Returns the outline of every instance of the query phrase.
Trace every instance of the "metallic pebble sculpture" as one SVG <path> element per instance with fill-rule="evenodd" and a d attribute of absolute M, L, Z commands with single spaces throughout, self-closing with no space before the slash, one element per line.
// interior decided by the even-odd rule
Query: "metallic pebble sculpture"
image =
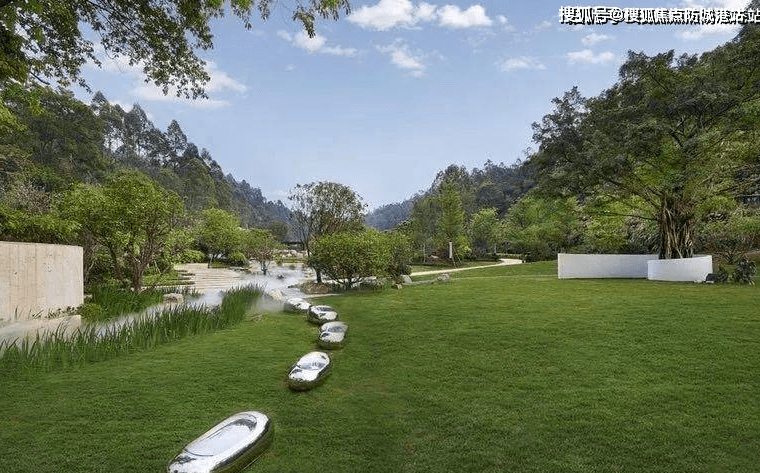
<path fill-rule="evenodd" d="M 318 344 L 325 349 L 335 349 L 342 348 L 344 340 L 348 327 L 345 323 L 338 321 L 324 323 L 320 328 L 320 332 L 318 340 Z"/>
<path fill-rule="evenodd" d="M 328 355 L 322 352 L 315 351 L 307 354 L 300 358 L 291 368 L 288 377 L 288 385 L 292 390 L 303 391 L 311 389 L 322 383 L 326 377 L 330 374 L 332 366 L 331 361 Z"/>
<path fill-rule="evenodd" d="M 332 307 L 324 305 L 316 305 L 310 307 L 307 314 L 307 320 L 312 323 L 320 325 L 325 324 L 323 323 L 334 321 L 338 319 L 338 314 Z"/>
<path fill-rule="evenodd" d="M 249 465 L 262 453 L 268 448 L 272 441 L 274 434 L 274 428 L 270 420 L 266 415 L 256 411 L 247 411 L 233 415 L 221 422 L 187 445 L 172 461 L 167 468 L 167 473 L 234 473 L 242 470 Z"/>
<path fill-rule="evenodd" d="M 301 298 L 290 298 L 285 301 L 284 305 L 283 310 L 287 312 L 302 313 L 307 312 L 311 306 L 310 303 Z"/>

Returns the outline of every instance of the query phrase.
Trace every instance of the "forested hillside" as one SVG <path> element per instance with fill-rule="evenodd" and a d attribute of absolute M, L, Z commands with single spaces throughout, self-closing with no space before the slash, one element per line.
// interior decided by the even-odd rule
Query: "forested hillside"
<path fill-rule="evenodd" d="M 12 239 L 35 238 L 13 229 L 12 214 L 14 210 L 44 212 L 56 195 L 77 182 L 92 184 L 102 183 L 120 169 L 136 169 L 142 171 L 167 190 L 177 192 L 188 212 L 196 212 L 208 207 L 216 207 L 236 213 L 245 227 L 261 227 L 275 221 L 288 222 L 289 210 L 282 202 L 269 202 L 258 189 L 244 180 L 240 181 L 225 172 L 206 148 L 200 148 L 187 137 L 177 121 L 172 121 L 164 132 L 149 120 L 144 110 L 137 103 L 128 111 L 110 103 L 101 92 L 95 94 L 90 105 L 85 104 L 75 98 L 71 92 L 39 87 L 30 91 L 18 90 L 6 104 L 17 119 L 15 125 L 5 128 L 0 136 L 0 203 L 0 236 Z M 55 240 L 52 236 L 43 236 L 44 240 Z"/>
<path fill-rule="evenodd" d="M 500 216 L 504 216 L 511 205 L 534 186 L 535 172 L 529 164 L 519 161 L 513 165 L 497 164 L 489 160 L 480 168 L 473 168 L 470 172 L 463 166 L 451 165 L 438 173 L 428 189 L 402 202 L 384 205 L 370 212 L 365 219 L 366 224 L 381 230 L 390 230 L 412 217 L 415 207 L 418 213 L 422 213 L 425 206 L 430 204 L 430 200 L 435 198 L 444 182 L 454 183 L 462 199 L 465 212 L 468 217 L 482 209 L 494 208 Z M 434 219 L 436 215 L 430 214 L 428 219 Z"/>

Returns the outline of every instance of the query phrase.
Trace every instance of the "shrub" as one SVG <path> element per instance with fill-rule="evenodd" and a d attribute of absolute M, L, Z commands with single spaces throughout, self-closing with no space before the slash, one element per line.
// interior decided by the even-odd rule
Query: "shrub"
<path fill-rule="evenodd" d="M 317 270 L 322 271 L 330 278 L 343 285 L 345 290 L 350 289 L 355 282 L 360 282 L 368 277 L 385 272 L 392 262 L 391 250 L 381 234 L 375 230 L 366 230 L 362 232 L 348 232 L 323 235 L 314 241 L 308 264 Z"/>
<path fill-rule="evenodd" d="M 756 266 L 754 262 L 749 260 L 744 256 L 737 264 L 735 270 L 733 274 L 733 280 L 738 283 L 743 284 L 754 284 L 754 279 L 756 272 Z"/>
<path fill-rule="evenodd" d="M 249 262 L 245 255 L 241 252 L 237 251 L 238 252 L 232 252 L 228 257 L 228 263 L 233 266 L 248 266 Z"/>
<path fill-rule="evenodd" d="M 201 263 L 206 261 L 206 255 L 201 251 L 193 249 L 185 249 L 178 254 L 175 258 L 177 263 Z"/>
<path fill-rule="evenodd" d="M 99 304 L 92 302 L 85 302 L 79 309 L 79 313 L 83 319 L 88 320 L 97 320 L 101 318 L 102 310 L 101 306 Z"/>
<path fill-rule="evenodd" d="M 718 272 L 716 273 L 715 274 L 715 282 L 718 283 L 727 283 L 729 279 L 729 275 L 728 273 L 723 266 L 719 266 Z"/>

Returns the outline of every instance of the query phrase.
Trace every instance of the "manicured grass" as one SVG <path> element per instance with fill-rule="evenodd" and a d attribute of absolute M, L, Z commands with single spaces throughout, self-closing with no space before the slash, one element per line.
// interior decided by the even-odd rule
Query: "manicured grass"
<path fill-rule="evenodd" d="M 346 348 L 331 353 L 335 369 L 324 385 L 305 393 L 290 392 L 285 385 L 288 366 L 314 347 L 317 331 L 300 316 L 273 312 L 256 318 L 254 310 L 244 322 L 214 333 L 190 337 L 146 351 L 56 372 L 4 379 L 0 385 L 0 454 L 3 468 L 14 472 L 159 472 L 182 447 L 222 419 L 241 410 L 260 410 L 272 417 L 276 431 L 273 446 L 246 471 L 435 472 L 441 471 L 504 472 L 743 472 L 760 470 L 757 459 L 760 448 L 760 289 L 756 286 L 679 284 L 632 280 L 556 280 L 556 262 L 497 267 L 452 274 L 451 282 L 318 299 L 335 307 L 349 326 Z"/>
<path fill-rule="evenodd" d="M 193 283 L 191 277 L 186 272 L 182 272 L 173 269 L 157 274 L 149 274 L 144 277 L 143 284 L 145 287 L 158 286 L 175 286 L 192 285 Z"/>

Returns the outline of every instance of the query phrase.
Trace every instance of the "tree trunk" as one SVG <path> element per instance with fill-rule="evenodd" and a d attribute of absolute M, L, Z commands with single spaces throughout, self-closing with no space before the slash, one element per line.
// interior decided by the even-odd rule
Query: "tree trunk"
<path fill-rule="evenodd" d="M 688 258 L 694 255 L 694 245 L 696 221 L 693 204 L 680 196 L 666 196 L 661 199 L 661 205 L 657 217 L 660 250 L 659 259 Z"/>
<path fill-rule="evenodd" d="M 112 261 L 114 272 L 114 276 L 120 283 L 123 277 L 120 263 L 118 257 L 116 253 L 116 249 L 111 245 L 107 245 Z"/>

